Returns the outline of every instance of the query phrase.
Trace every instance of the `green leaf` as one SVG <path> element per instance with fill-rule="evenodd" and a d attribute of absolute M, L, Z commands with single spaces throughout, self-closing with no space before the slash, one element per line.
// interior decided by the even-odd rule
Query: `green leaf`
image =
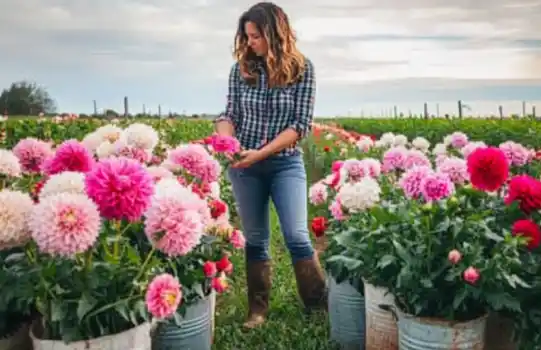
<path fill-rule="evenodd" d="M 87 293 L 84 293 L 80 299 L 79 300 L 77 310 L 77 316 L 80 322 L 81 321 L 82 321 L 85 316 L 96 306 L 97 302 L 97 300 L 95 299 Z"/>
<path fill-rule="evenodd" d="M 411 264 L 412 259 L 410 255 L 408 254 L 406 250 L 400 243 L 395 240 L 392 240 L 392 242 L 396 250 L 397 255 L 408 264 Z"/>
<path fill-rule="evenodd" d="M 53 299 L 50 303 L 50 313 L 51 321 L 55 322 L 60 321 L 64 318 L 65 312 L 64 314 L 63 304 L 58 301 L 54 300 Z"/>
<path fill-rule="evenodd" d="M 396 257 L 388 254 L 386 255 L 384 255 L 379 261 L 377 265 L 379 268 L 383 269 L 396 261 Z"/>

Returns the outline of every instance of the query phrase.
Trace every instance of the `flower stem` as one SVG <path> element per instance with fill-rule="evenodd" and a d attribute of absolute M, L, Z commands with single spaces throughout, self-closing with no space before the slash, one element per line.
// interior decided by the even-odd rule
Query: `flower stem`
<path fill-rule="evenodd" d="M 144 273 L 146 269 L 146 267 L 150 261 L 155 252 L 155 248 L 153 247 L 151 251 L 148 254 L 144 262 L 134 280 L 134 285 L 130 294 L 130 296 L 132 296 L 135 290 L 136 283 L 137 283 Z"/>

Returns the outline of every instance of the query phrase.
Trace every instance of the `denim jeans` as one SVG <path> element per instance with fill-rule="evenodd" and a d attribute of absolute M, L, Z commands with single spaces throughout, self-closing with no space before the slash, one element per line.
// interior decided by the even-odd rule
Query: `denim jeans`
<path fill-rule="evenodd" d="M 312 257 L 314 253 L 308 230 L 307 179 L 302 155 L 291 155 L 293 156 L 270 157 L 247 168 L 241 169 L 229 168 L 229 177 L 232 184 L 234 196 L 237 203 L 246 241 L 246 257 L 248 261 L 258 261 L 270 259 L 269 251 L 270 231 L 269 208 L 270 200 L 272 199 L 278 215 L 285 242 L 294 263 Z"/>

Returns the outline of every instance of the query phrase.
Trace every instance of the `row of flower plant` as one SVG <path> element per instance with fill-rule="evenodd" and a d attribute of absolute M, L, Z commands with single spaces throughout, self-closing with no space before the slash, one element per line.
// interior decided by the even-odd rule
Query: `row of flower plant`
<path fill-rule="evenodd" d="M 470 140 L 465 133 L 455 132 L 445 137 L 440 143 L 432 145 L 422 136 L 409 141 L 405 136 L 386 133 L 379 138 L 357 135 L 348 138 L 346 151 L 337 151 L 324 177 L 313 184 L 309 191 L 309 199 L 314 211 L 312 230 L 318 240 L 325 240 L 327 248 L 323 256 L 328 273 L 339 281 L 350 281 L 363 293 L 362 282 L 386 289 L 394 297 L 396 313 L 459 322 L 471 321 L 495 313 L 515 323 L 515 341 L 520 341 L 526 349 L 534 349 L 533 344 L 541 344 L 540 327 L 541 304 L 538 297 L 541 293 L 541 230 L 539 226 L 541 205 L 541 163 L 535 156 L 535 151 L 513 141 L 490 146 L 490 140 Z M 325 140 L 342 139 L 336 128 L 321 127 L 319 131 Z"/>
<path fill-rule="evenodd" d="M 30 137 L 19 140 L 12 149 L 0 149 L 0 285 L 10 287 L 0 289 L 0 338 L 8 336 L 32 321 L 36 338 L 73 342 L 117 334 L 142 324 L 156 321 L 181 323 L 187 308 L 214 293 L 226 292 L 233 266 L 229 258 L 234 251 L 244 247 L 244 235 L 231 224 L 229 209 L 230 199 L 225 200 L 220 193 L 227 190 L 222 174 L 227 161 L 220 153 L 232 146 L 216 135 L 205 144 L 191 143 L 175 145 L 167 145 L 151 125 L 134 123 L 124 128 L 113 124 L 103 125 L 79 140 L 71 139 L 55 143 Z"/>

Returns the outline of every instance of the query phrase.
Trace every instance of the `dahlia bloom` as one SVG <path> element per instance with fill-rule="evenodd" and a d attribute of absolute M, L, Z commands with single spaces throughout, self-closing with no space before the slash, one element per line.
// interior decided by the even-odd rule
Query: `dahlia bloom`
<path fill-rule="evenodd" d="M 71 258 L 77 254 L 85 252 L 93 246 L 99 234 L 101 226 L 101 218 L 96 204 L 84 194 L 62 193 L 58 193 L 41 199 L 32 212 L 29 218 L 29 225 L 32 236 L 40 251 L 55 256 L 61 256 Z"/>
<path fill-rule="evenodd" d="M 421 151 L 416 149 L 410 149 L 412 150 L 408 150 L 406 154 L 406 158 L 403 163 L 403 168 L 406 170 L 414 166 L 431 166 L 431 163 L 427 156 Z"/>
<path fill-rule="evenodd" d="M 506 181 L 509 175 L 509 164 L 505 155 L 500 149 L 493 147 L 488 147 L 484 148 L 478 148 L 470 154 L 467 160 L 467 165 L 471 183 L 476 188 L 481 190 L 490 192 L 498 190 Z"/>
<path fill-rule="evenodd" d="M 85 183 L 86 192 L 91 199 L 97 204 L 101 214 L 104 218 L 120 220 L 124 218 L 130 221 L 135 221 L 139 219 L 150 203 L 151 197 L 154 191 L 154 185 L 152 177 L 141 164 L 134 160 L 125 158 L 110 158 L 99 161 L 93 169 L 86 174 Z"/>
<path fill-rule="evenodd" d="M 309 189 L 309 199 L 311 204 L 316 205 L 320 205 L 326 202 L 326 201 L 328 197 L 328 193 L 327 186 L 320 182 L 313 184 Z"/>
<path fill-rule="evenodd" d="M 51 176 L 46 180 L 40 190 L 39 194 L 39 198 L 41 199 L 51 195 L 54 195 L 60 193 L 64 193 L 85 194 L 85 181 L 84 183 L 85 176 L 83 173 L 71 171 L 66 171 Z"/>
<path fill-rule="evenodd" d="M 520 167 L 526 165 L 531 159 L 531 151 L 522 145 L 518 143 L 512 141 L 508 141 L 499 145 L 499 149 L 503 151 L 506 157 L 511 165 Z"/>
<path fill-rule="evenodd" d="M 229 153 L 234 154 L 240 152 L 241 148 L 240 142 L 234 137 L 230 136 L 220 135 L 216 134 L 211 136 L 210 144 L 212 148 L 215 152 L 222 153 Z"/>
<path fill-rule="evenodd" d="M 147 309 L 156 319 L 163 319 L 174 315 L 182 300 L 182 289 L 179 280 L 170 274 L 162 274 L 155 277 L 148 285 L 145 297 Z"/>
<path fill-rule="evenodd" d="M 472 141 L 474 142 L 470 142 L 463 147 L 460 151 L 465 160 L 466 159 L 467 159 L 471 153 L 480 148 L 484 148 L 488 146 L 484 142 L 480 141 Z"/>
<path fill-rule="evenodd" d="M 44 161 L 53 155 L 53 151 L 50 144 L 46 142 L 33 138 L 27 138 L 19 141 L 15 146 L 12 151 L 19 160 L 23 171 L 28 172 L 41 172 L 41 168 Z"/>
<path fill-rule="evenodd" d="M 398 147 L 403 147 L 407 145 L 408 143 L 408 138 L 404 135 L 400 134 L 394 136 L 393 145 L 393 146 Z"/>
<path fill-rule="evenodd" d="M 365 176 L 369 176 L 375 178 L 379 177 L 381 174 L 381 170 L 382 166 L 379 160 L 372 158 L 365 158 L 361 160 L 361 162 L 365 170 Z"/>
<path fill-rule="evenodd" d="M 467 164 L 465 160 L 457 157 L 448 157 L 441 161 L 438 165 L 437 169 L 439 172 L 447 174 L 454 183 L 462 185 L 469 180 L 469 175 L 467 167 Z"/>
<path fill-rule="evenodd" d="M 433 173 L 429 174 L 421 180 L 420 188 L 423 199 L 427 202 L 437 201 L 448 197 L 452 195 L 455 191 L 455 187 L 453 183 L 447 174 L 442 173 L 438 172 Z"/>
<path fill-rule="evenodd" d="M 152 203 L 145 214 L 145 232 L 148 238 L 157 249 L 172 257 L 181 256 L 188 254 L 199 244 L 206 227 L 205 219 L 200 211 L 200 206 L 198 202 L 192 202 L 182 197 L 170 194 L 153 198 Z"/>
<path fill-rule="evenodd" d="M 370 137 L 362 136 L 356 143 L 356 147 L 362 152 L 368 152 L 374 146 L 374 142 Z"/>
<path fill-rule="evenodd" d="M 351 183 L 346 183 L 342 186 L 337 195 L 337 200 L 339 200 L 340 204 L 349 211 L 354 212 L 363 211 L 372 207 L 380 200 L 381 189 L 377 181 L 369 177 L 364 177 L 359 182 Z"/>
<path fill-rule="evenodd" d="M 430 148 L 430 143 L 426 138 L 420 137 L 416 137 L 416 138 L 412 140 L 412 146 L 416 149 L 424 153 L 428 152 L 428 151 Z"/>
<path fill-rule="evenodd" d="M 468 136 L 462 132 L 457 131 L 449 135 L 444 138 L 444 142 L 446 145 L 450 145 L 454 148 L 458 149 L 462 148 L 468 144 L 469 140 L 468 141 Z"/>
<path fill-rule="evenodd" d="M 94 166 L 94 160 L 91 154 L 85 146 L 76 140 L 68 140 L 59 145 L 53 157 L 46 160 L 43 164 L 42 169 L 45 174 L 50 175 L 57 174 L 64 171 L 88 172 Z"/>
<path fill-rule="evenodd" d="M 241 249 L 245 247 L 246 240 L 244 235 L 243 234 L 240 230 L 233 230 L 233 231 L 229 239 L 234 248 L 239 249 Z"/>
<path fill-rule="evenodd" d="M 541 243 L 541 230 L 537 224 L 531 220 L 523 219 L 524 220 L 519 220 L 514 223 L 512 228 L 512 232 L 514 236 L 524 236 L 527 240 L 527 249 L 533 250 L 539 247 Z"/>
<path fill-rule="evenodd" d="M 182 145 L 169 152 L 168 156 L 163 165 L 169 168 L 168 169 L 174 172 L 182 170 L 186 171 L 190 175 L 200 179 L 205 182 L 214 182 L 218 180 L 221 173 L 221 167 L 218 161 L 214 159 L 202 145 L 196 144 L 190 144 L 186 145 Z"/>
<path fill-rule="evenodd" d="M 154 182 L 156 183 L 162 179 L 167 178 L 174 178 L 174 174 L 169 170 L 162 166 L 150 166 L 146 168 L 148 172 L 152 177 Z"/>
<path fill-rule="evenodd" d="M 408 170 L 403 174 L 399 180 L 398 184 L 402 189 L 406 198 L 411 199 L 418 199 L 421 195 L 421 183 L 424 178 L 433 172 L 431 168 L 424 166 L 419 167 L 415 166 Z"/>
<path fill-rule="evenodd" d="M 357 181 L 361 178 L 364 177 L 366 172 L 364 164 L 359 160 L 357 159 L 347 159 L 347 160 L 343 162 L 343 164 L 341 168 L 342 169 L 347 173 L 348 178 L 352 181 Z"/>
<path fill-rule="evenodd" d="M 4 189 L 0 191 L 0 250 L 17 246 L 23 245 L 31 238 L 28 226 L 28 218 L 33 208 L 33 202 L 29 195 L 23 192 Z"/>
<path fill-rule="evenodd" d="M 388 150 L 383 154 L 382 167 L 382 171 L 386 173 L 397 170 L 403 170 L 408 154 L 408 150 L 401 146 L 393 147 Z"/>
<path fill-rule="evenodd" d="M 3 149 L 0 149 L 0 175 L 12 177 L 20 177 L 22 172 L 21 164 L 20 164 L 19 160 L 12 151 L 7 150 Z"/>
<path fill-rule="evenodd" d="M 527 175 L 519 175 L 514 177 L 509 181 L 507 194 L 504 199 L 504 204 L 509 205 L 514 202 L 518 202 L 520 208 L 524 213 L 529 214 L 535 211 L 541 210 L 541 181 Z"/>
<path fill-rule="evenodd" d="M 122 138 L 126 141 L 127 145 L 138 149 L 145 150 L 153 150 L 157 145 L 159 141 L 159 136 L 157 131 L 151 126 L 146 124 L 140 123 L 133 123 L 126 128 L 123 132 Z"/>

